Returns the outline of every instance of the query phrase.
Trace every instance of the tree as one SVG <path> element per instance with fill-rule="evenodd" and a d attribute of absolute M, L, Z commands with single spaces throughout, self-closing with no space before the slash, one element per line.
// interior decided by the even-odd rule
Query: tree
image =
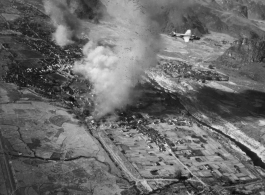
<path fill-rule="evenodd" d="M 176 179 L 180 179 L 182 175 L 182 171 L 180 170 L 176 170 L 174 174 Z"/>

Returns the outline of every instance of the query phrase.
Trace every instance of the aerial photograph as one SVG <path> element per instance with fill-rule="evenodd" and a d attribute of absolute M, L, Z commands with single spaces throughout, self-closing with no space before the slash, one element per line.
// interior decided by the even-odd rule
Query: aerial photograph
<path fill-rule="evenodd" d="M 265 0 L 0 0 L 0 195 L 265 195 Z"/>

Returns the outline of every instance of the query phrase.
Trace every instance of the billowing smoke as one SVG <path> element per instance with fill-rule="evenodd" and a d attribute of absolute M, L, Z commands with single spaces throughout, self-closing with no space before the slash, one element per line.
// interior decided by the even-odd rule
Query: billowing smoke
<path fill-rule="evenodd" d="M 47 0 L 45 1 L 44 2 L 44 7 L 46 12 L 51 18 L 55 27 L 56 27 L 56 31 L 53 35 L 53 37 L 56 43 L 60 46 L 64 46 L 73 43 L 73 38 L 75 38 L 81 30 L 81 25 L 80 21 L 75 15 L 71 13 L 66 1 L 67 0 Z"/>
<path fill-rule="evenodd" d="M 96 109 L 95 113 L 98 117 L 111 112 L 117 108 L 121 108 L 130 103 L 132 90 L 145 70 L 151 66 L 156 64 L 156 55 L 159 50 L 160 40 L 158 25 L 155 21 L 151 19 L 151 14 L 146 12 L 146 9 L 139 4 L 126 0 L 122 1 L 118 0 L 114 0 L 106 3 L 108 13 L 117 19 L 113 21 L 116 25 L 117 35 L 115 38 L 115 47 L 111 48 L 107 46 L 99 46 L 95 40 L 97 37 L 92 38 L 96 42 L 90 42 L 84 47 L 83 51 L 85 58 L 81 61 L 76 63 L 74 67 L 74 72 L 81 74 L 92 82 L 94 87 L 94 92 L 96 96 Z"/>
<path fill-rule="evenodd" d="M 175 5 L 180 1 L 172 0 L 141 0 L 101 0 L 106 7 L 112 21 L 108 17 L 108 22 L 112 31 L 112 46 L 102 44 L 104 30 L 88 35 L 91 41 L 86 44 L 83 49 L 84 58 L 80 61 L 76 62 L 73 68 L 74 72 L 82 75 L 93 84 L 93 92 L 95 95 L 95 107 L 94 116 L 99 117 L 112 112 L 116 109 L 121 109 L 131 102 L 133 90 L 144 71 L 157 64 L 157 54 L 161 46 L 161 41 L 159 23 L 159 17 L 167 9 L 171 6 Z M 80 25 L 77 18 L 70 13 L 64 1 L 54 0 L 46 3 L 46 10 L 53 19 L 54 23 L 58 26 L 54 36 L 58 44 L 62 46 L 71 43 L 74 35 L 80 28 L 75 25 Z M 96 28 L 93 25 L 89 28 Z"/>

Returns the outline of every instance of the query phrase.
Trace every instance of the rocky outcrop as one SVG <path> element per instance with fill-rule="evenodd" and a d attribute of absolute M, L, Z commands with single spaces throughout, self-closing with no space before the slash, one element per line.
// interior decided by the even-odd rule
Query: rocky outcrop
<path fill-rule="evenodd" d="M 162 32 L 167 33 L 174 31 L 180 32 L 184 33 L 187 29 L 191 29 L 194 34 L 198 36 L 201 36 L 208 33 L 212 31 L 229 34 L 230 35 L 237 38 L 245 38 L 256 39 L 265 36 L 265 32 L 259 28 L 248 19 L 249 16 L 252 12 L 249 11 L 249 6 L 253 4 L 246 4 L 241 0 L 236 1 L 226 0 L 222 0 L 218 1 L 214 0 L 199 0 L 194 4 L 190 5 L 184 9 L 172 8 L 164 13 L 160 19 L 162 26 Z M 257 3 L 252 5 L 259 7 Z"/>
<path fill-rule="evenodd" d="M 236 14 L 240 13 L 241 16 L 247 16 L 252 19 L 260 19 L 264 20 L 265 18 L 265 2 L 263 1 L 245 0 L 218 0 L 219 4 L 222 5 L 223 9 L 224 9 L 227 11 L 235 11 Z"/>
<path fill-rule="evenodd" d="M 185 7 L 181 6 L 169 7 L 163 10 L 156 19 L 159 23 L 162 32 L 168 34 L 174 31 L 181 33 L 185 33 L 187 29 L 191 29 L 194 35 L 198 36 L 202 36 L 212 31 L 230 34 L 232 36 L 238 38 L 259 38 L 265 36 L 265 32 L 260 29 L 248 19 L 261 19 L 265 18 L 265 3 L 255 2 L 248 0 L 196 0 L 195 3 L 185 5 Z M 92 20 L 97 22 L 107 13 L 106 8 L 100 0 L 67 0 L 72 10 L 79 18 Z M 106 18 L 111 16 L 107 16 Z"/>
<path fill-rule="evenodd" d="M 160 15 L 159 21 L 161 28 L 162 32 L 167 33 L 167 34 L 172 32 L 173 31 L 181 33 L 185 33 L 187 29 L 191 29 L 194 35 L 199 36 L 206 34 L 210 33 L 209 32 L 205 24 L 206 23 L 201 22 L 197 15 L 194 11 L 194 7 L 190 6 L 180 10 L 178 7 L 171 8 L 168 10 L 164 10 L 166 11 Z"/>
<path fill-rule="evenodd" d="M 232 12 L 236 14 L 237 16 L 245 18 L 248 18 L 248 7 L 244 5 L 236 5 L 232 10 Z"/>
<path fill-rule="evenodd" d="M 179 24 L 175 24 L 174 21 L 170 20 L 166 25 L 164 29 L 165 32 L 170 32 L 174 31 L 178 32 L 182 32 L 184 33 L 187 29 L 191 29 L 194 35 L 200 36 L 204 34 L 208 34 L 209 32 L 205 24 L 201 22 L 195 14 L 190 14 L 191 12 L 188 14 L 186 14 L 182 15 L 182 19 L 180 23 Z"/>
<path fill-rule="evenodd" d="M 213 1 L 207 5 L 208 4 L 203 4 L 195 6 L 193 10 L 197 16 L 198 19 L 211 31 L 226 33 L 234 37 L 239 38 L 257 38 L 265 36 L 265 32 L 260 29 L 248 19 L 249 15 L 247 6 L 240 4 L 234 4 L 232 1 L 230 5 L 227 0 L 226 3 L 222 4 L 218 1 L 220 4 L 220 6 L 217 6 L 215 1 Z"/>
<path fill-rule="evenodd" d="M 229 58 L 241 62 L 265 62 L 265 40 L 259 39 L 251 39 L 243 38 L 234 42 L 232 46 L 226 51 L 222 57 Z"/>
<path fill-rule="evenodd" d="M 263 4 L 260 2 L 259 3 L 251 2 L 248 7 L 249 17 L 253 19 L 258 19 L 265 20 L 265 3 L 264 5 L 265 1 Z"/>
<path fill-rule="evenodd" d="M 197 17 L 202 23 L 206 25 L 207 29 L 213 31 L 217 32 L 221 32 L 225 33 L 229 31 L 229 26 L 224 22 L 221 19 L 215 11 L 210 7 L 209 7 L 202 5 L 197 5 L 196 8 L 193 9 Z"/>

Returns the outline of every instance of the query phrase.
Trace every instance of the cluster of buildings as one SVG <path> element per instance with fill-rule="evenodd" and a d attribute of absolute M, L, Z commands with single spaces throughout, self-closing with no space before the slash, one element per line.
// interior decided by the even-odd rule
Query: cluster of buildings
<path fill-rule="evenodd" d="M 161 59 L 159 63 L 159 64 L 167 74 L 174 78 L 187 78 L 199 81 L 204 82 L 208 80 L 223 81 L 228 81 L 229 79 L 229 77 L 225 75 L 221 74 L 211 70 L 201 69 L 197 69 L 195 68 L 191 65 L 186 64 L 185 62 L 174 60 Z"/>
<path fill-rule="evenodd" d="M 208 184 L 216 191 L 223 192 L 220 194 L 225 194 L 237 190 L 240 185 L 256 184 L 252 191 L 258 191 L 258 184 L 265 173 L 261 170 L 260 173 L 251 169 L 232 154 L 229 153 L 224 146 L 208 133 L 187 116 L 180 115 L 173 118 L 166 115 L 161 118 L 158 116 L 148 116 L 148 114 L 132 113 L 132 115 L 124 113 L 119 120 L 106 130 L 106 136 L 110 138 L 114 145 L 118 147 L 121 153 L 133 166 L 140 174 L 144 179 L 149 179 L 148 184 L 155 190 L 171 183 L 167 180 L 173 180 L 179 178 L 177 173 L 181 172 L 181 175 L 187 177 L 191 173 L 200 178 Z M 252 189 L 242 189 L 247 191 Z M 169 147 L 174 156 L 168 149 Z M 175 160 L 179 158 L 179 162 Z M 229 190 L 225 189 L 229 186 Z"/>
<path fill-rule="evenodd" d="M 62 48 L 56 45 L 50 38 L 51 30 L 47 27 L 43 27 L 38 20 L 33 20 L 29 17 L 22 17 L 10 22 L 9 26 L 10 30 L 21 32 L 22 35 L 13 35 L 13 41 L 18 43 L 22 47 L 18 50 L 14 50 L 14 48 L 10 48 L 4 43 L 4 48 L 10 53 L 9 57 L 11 62 L 8 66 L 8 69 L 3 79 L 7 82 L 15 83 L 21 87 L 33 87 L 37 91 L 43 95 L 50 97 L 54 96 L 62 91 L 68 94 L 68 90 L 64 91 L 63 85 L 66 80 L 72 79 L 71 74 L 73 64 L 76 59 L 80 59 L 82 56 L 82 52 L 80 47 L 78 44 L 69 46 Z M 27 56 L 20 55 L 21 51 L 25 52 Z M 36 53 L 38 55 L 32 55 Z"/>

